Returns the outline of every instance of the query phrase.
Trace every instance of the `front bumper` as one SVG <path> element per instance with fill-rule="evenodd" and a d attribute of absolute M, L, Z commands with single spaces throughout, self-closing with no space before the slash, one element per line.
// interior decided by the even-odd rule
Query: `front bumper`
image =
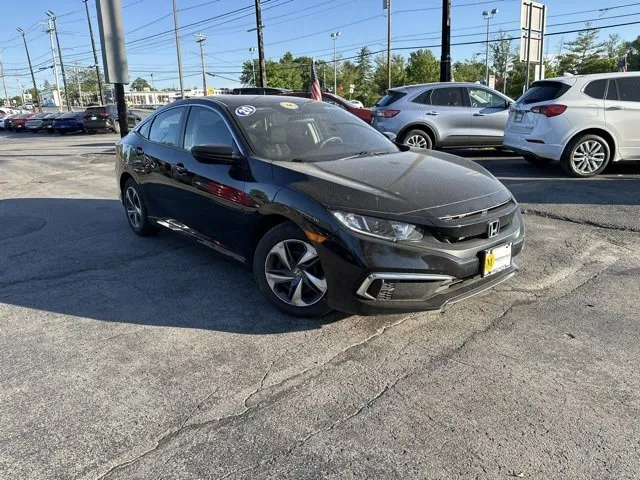
<path fill-rule="evenodd" d="M 343 232 L 340 239 L 331 240 L 322 245 L 320 254 L 327 273 L 328 303 L 333 309 L 354 314 L 368 314 L 436 310 L 487 290 L 514 276 L 518 269 L 514 261 L 524 246 L 524 225 L 519 211 L 510 226 L 494 238 L 476 239 L 455 244 L 432 241 L 428 247 L 389 242 Z M 512 264 L 507 268 L 493 275 L 482 277 L 481 272 L 485 251 L 508 243 L 512 245 Z"/>

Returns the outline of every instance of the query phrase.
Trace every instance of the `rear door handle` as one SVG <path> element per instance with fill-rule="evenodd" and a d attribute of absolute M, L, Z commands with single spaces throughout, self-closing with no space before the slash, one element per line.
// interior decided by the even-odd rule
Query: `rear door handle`
<path fill-rule="evenodd" d="M 474 113 L 473 116 L 475 116 L 482 117 L 487 115 L 483 113 L 482 113 Z"/>
<path fill-rule="evenodd" d="M 426 112 L 426 115 L 435 116 L 439 115 L 438 114 L 438 112 L 434 111 L 430 111 L 432 112 Z"/>
<path fill-rule="evenodd" d="M 188 171 L 186 167 L 181 163 L 179 163 L 175 165 L 175 170 L 178 175 L 184 175 L 188 173 Z"/>
<path fill-rule="evenodd" d="M 625 108 L 625 107 L 617 105 L 609 107 L 605 110 L 611 111 L 615 111 L 624 110 Z"/>

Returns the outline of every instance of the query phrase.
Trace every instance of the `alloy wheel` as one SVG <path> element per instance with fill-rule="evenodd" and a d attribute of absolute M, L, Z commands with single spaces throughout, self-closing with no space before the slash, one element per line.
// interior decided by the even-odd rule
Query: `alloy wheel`
<path fill-rule="evenodd" d="M 129 221 L 135 229 L 140 229 L 142 222 L 142 209 L 141 205 L 140 198 L 136 190 L 132 187 L 128 187 L 125 193 L 125 207 Z"/>
<path fill-rule="evenodd" d="M 595 140 L 586 140 L 578 145 L 571 156 L 572 165 L 575 171 L 581 174 L 591 174 L 599 169 L 602 165 L 606 158 L 606 153 L 602 144 Z"/>
<path fill-rule="evenodd" d="M 300 240 L 290 239 L 281 241 L 273 246 L 267 255 L 265 262 L 265 276 L 268 284 L 273 293 L 281 300 L 290 305 L 298 307 L 307 307 L 313 305 L 322 299 L 326 293 L 327 287 L 326 279 L 316 249 L 310 244 Z"/>
<path fill-rule="evenodd" d="M 426 139 L 422 136 L 418 135 L 413 135 L 406 139 L 405 144 L 409 146 L 419 148 L 426 149 L 427 147 L 427 143 Z"/>

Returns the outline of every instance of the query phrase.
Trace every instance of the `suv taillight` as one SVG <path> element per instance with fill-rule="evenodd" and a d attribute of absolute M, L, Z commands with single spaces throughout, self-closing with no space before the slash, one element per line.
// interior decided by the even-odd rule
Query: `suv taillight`
<path fill-rule="evenodd" d="M 376 114 L 378 117 L 391 118 L 395 116 L 399 113 L 400 113 L 400 110 L 381 109 L 376 111 Z"/>
<path fill-rule="evenodd" d="M 552 117 L 560 115 L 567 109 L 567 105 L 556 104 L 552 104 L 554 105 L 549 105 L 535 106 L 531 108 L 531 112 L 545 115 L 547 117 Z"/>

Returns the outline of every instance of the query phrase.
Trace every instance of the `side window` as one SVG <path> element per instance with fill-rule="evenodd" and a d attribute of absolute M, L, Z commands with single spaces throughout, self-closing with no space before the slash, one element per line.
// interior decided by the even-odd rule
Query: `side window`
<path fill-rule="evenodd" d="M 437 88 L 433 90 L 431 97 L 431 105 L 438 106 L 453 106 L 462 107 L 463 105 L 462 97 L 461 93 L 461 89 L 457 87 L 451 87 L 449 88 Z"/>
<path fill-rule="evenodd" d="M 185 109 L 183 108 L 173 108 L 157 115 L 153 121 L 150 129 L 149 138 L 150 141 L 172 146 L 179 146 L 179 134 L 181 119 Z"/>
<path fill-rule="evenodd" d="M 231 146 L 236 153 L 237 149 L 230 131 L 220 114 L 208 108 L 194 106 L 191 110 L 187 122 L 185 133 L 184 148 L 190 150 L 193 146 L 200 145 L 214 144 Z"/>
<path fill-rule="evenodd" d="M 151 126 L 153 120 L 150 120 L 142 125 L 137 131 L 139 135 L 140 135 L 146 139 L 148 139 Z"/>
<path fill-rule="evenodd" d="M 619 101 L 640 102 L 640 77 L 623 77 L 616 79 L 618 89 Z"/>
<path fill-rule="evenodd" d="M 479 88 L 469 88 L 468 91 L 471 106 L 475 108 L 506 108 L 507 105 L 505 100 L 501 97 L 487 90 Z"/>
<path fill-rule="evenodd" d="M 616 82 L 615 80 L 610 80 L 608 86 L 607 94 L 606 99 L 608 100 L 612 100 L 617 101 L 618 99 L 618 91 L 617 87 Z"/>
<path fill-rule="evenodd" d="M 429 89 L 421 93 L 414 98 L 411 102 L 414 103 L 429 105 L 431 104 L 431 100 L 432 90 Z"/>
<path fill-rule="evenodd" d="M 600 80 L 595 80 L 589 83 L 584 89 L 584 93 L 589 96 L 596 99 L 604 99 L 605 95 L 606 86 L 607 80 L 602 79 Z"/>

